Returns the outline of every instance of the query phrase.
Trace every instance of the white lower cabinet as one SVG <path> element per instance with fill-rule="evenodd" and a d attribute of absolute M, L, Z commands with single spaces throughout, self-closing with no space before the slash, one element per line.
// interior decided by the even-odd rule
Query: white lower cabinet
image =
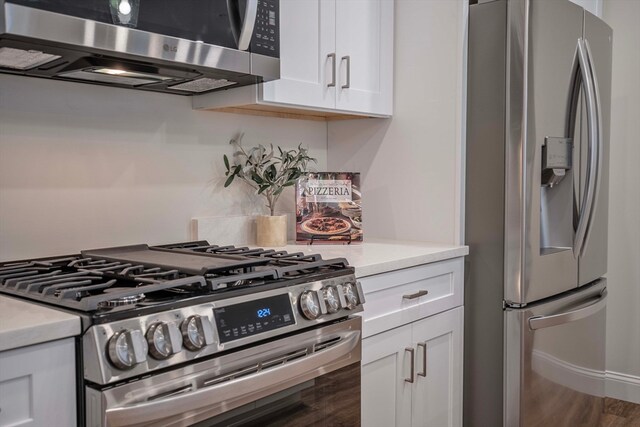
<path fill-rule="evenodd" d="M 409 358 L 406 350 L 412 343 L 412 325 L 406 325 L 380 334 L 369 337 L 363 340 L 361 385 L 362 413 L 362 427 L 378 427 L 407 426 L 411 425 L 411 392 L 414 385 L 405 381 Z"/>
<path fill-rule="evenodd" d="M 414 323 L 412 327 L 412 340 L 415 351 L 415 375 L 412 393 L 411 426 L 453 427 L 462 425 L 462 377 L 463 367 L 462 363 L 463 345 L 463 308 L 459 307 L 454 309 Z"/>
<path fill-rule="evenodd" d="M 39 426 L 64 427 L 76 425 L 75 346 L 73 338 L 64 339 L 0 352 L 0 426 L 32 427 Z"/>
<path fill-rule="evenodd" d="M 463 320 L 462 291 L 463 259 L 459 258 L 361 279 L 366 299 L 364 317 L 365 333 L 362 345 L 362 427 L 453 427 L 462 426 Z"/>
<path fill-rule="evenodd" d="M 362 426 L 367 427 L 415 426 L 452 427 L 462 425 L 462 348 L 463 308 L 459 307 L 449 311 L 363 339 L 362 382 Z"/>

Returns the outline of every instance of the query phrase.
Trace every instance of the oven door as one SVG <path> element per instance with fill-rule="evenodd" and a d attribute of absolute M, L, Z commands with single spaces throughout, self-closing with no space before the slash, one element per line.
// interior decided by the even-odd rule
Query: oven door
<path fill-rule="evenodd" d="M 361 349 L 361 317 L 350 319 L 251 347 L 136 381 L 101 390 L 86 386 L 87 426 L 186 426 L 190 425 L 207 426 L 276 425 L 280 426 L 325 425 L 360 426 L 360 371 Z"/>

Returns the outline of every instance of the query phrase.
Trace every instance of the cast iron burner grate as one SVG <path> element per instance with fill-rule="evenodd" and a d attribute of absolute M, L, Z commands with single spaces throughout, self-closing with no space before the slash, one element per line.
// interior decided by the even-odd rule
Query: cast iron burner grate
<path fill-rule="evenodd" d="M 134 301 L 142 294 L 151 293 L 173 288 L 204 288 L 207 284 L 202 276 L 177 277 L 174 272 L 151 272 L 137 266 L 132 269 L 132 265 L 101 262 L 82 258 L 71 258 L 61 264 L 61 260 L 42 260 L 16 264 L 2 265 L 0 269 L 0 291 L 55 305 L 83 311 L 89 311 L 118 306 L 117 301 Z M 157 274 L 168 273 L 171 279 L 158 279 Z M 150 273 L 157 277 L 149 278 Z"/>
<path fill-rule="evenodd" d="M 193 268 L 168 268 L 116 259 L 112 256 L 99 258 L 100 251 L 88 251 L 82 255 L 77 255 L 0 264 L 0 292 L 85 312 L 110 310 L 124 306 L 148 306 L 157 301 L 174 301 L 236 288 L 249 288 L 281 282 L 284 287 L 288 279 L 321 275 L 347 269 L 349 264 L 343 259 L 323 260 L 320 255 L 307 255 L 301 252 L 291 253 L 269 249 L 211 245 L 205 241 L 197 241 L 148 248 L 145 244 L 130 248 L 138 248 L 144 246 L 151 251 L 159 251 L 163 259 L 175 253 L 178 260 L 186 253 L 199 253 L 205 257 L 209 254 L 222 265 L 211 269 L 203 269 L 203 274 L 193 274 Z M 122 248 L 112 248 L 115 253 Z"/>

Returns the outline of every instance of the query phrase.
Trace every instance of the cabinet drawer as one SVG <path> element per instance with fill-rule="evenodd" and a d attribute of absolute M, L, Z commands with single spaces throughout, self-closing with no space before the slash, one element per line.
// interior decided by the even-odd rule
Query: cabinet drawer
<path fill-rule="evenodd" d="M 442 312 L 463 304 L 463 258 L 453 259 L 372 276 L 360 279 L 366 299 L 363 315 L 364 322 L 363 329 L 363 336 L 367 337 L 416 320 Z"/>

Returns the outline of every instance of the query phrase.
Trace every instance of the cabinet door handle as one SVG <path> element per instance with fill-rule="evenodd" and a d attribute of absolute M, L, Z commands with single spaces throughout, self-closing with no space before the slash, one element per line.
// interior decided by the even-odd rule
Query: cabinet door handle
<path fill-rule="evenodd" d="M 331 82 L 327 84 L 327 87 L 335 87 L 336 83 L 336 55 L 335 53 L 331 53 L 327 55 L 327 58 L 332 60 L 332 78 Z"/>
<path fill-rule="evenodd" d="M 349 55 L 341 57 L 341 61 L 347 60 L 346 79 L 346 84 L 341 86 L 342 89 L 346 89 L 350 87 L 350 57 Z"/>
<path fill-rule="evenodd" d="M 422 372 L 418 372 L 418 376 L 426 377 L 427 375 L 427 342 L 422 342 L 424 343 L 418 343 L 417 346 L 418 347 L 423 349 L 423 368 Z"/>
<path fill-rule="evenodd" d="M 414 383 L 415 370 L 414 366 L 415 362 L 415 351 L 413 347 L 406 347 L 404 352 L 409 352 L 410 354 L 410 377 L 404 379 L 405 382 Z"/>
<path fill-rule="evenodd" d="M 408 300 L 415 299 L 426 295 L 430 292 L 427 290 L 421 290 L 417 292 L 412 294 L 403 295 L 402 298 L 405 299 L 410 299 Z"/>

